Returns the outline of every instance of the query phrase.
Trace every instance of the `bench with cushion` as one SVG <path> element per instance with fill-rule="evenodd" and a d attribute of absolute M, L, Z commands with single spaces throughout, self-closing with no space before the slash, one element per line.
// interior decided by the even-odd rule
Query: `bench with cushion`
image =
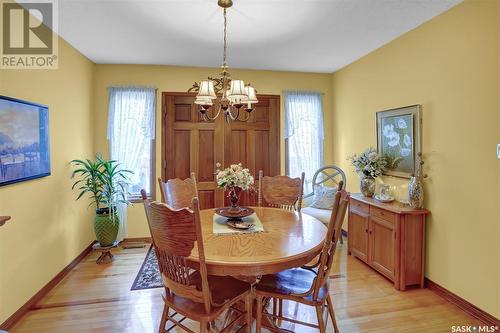
<path fill-rule="evenodd" d="M 326 225 L 328 225 L 332 211 L 333 203 L 336 192 L 337 192 L 340 181 L 343 181 L 344 189 L 346 185 L 346 176 L 342 169 L 333 165 L 327 165 L 317 170 L 314 175 L 312 181 L 312 192 L 305 196 L 304 197 L 304 203 L 307 207 L 302 208 L 301 212 L 314 217 L 321 221 Z M 341 237 L 341 243 L 343 242 Z"/>

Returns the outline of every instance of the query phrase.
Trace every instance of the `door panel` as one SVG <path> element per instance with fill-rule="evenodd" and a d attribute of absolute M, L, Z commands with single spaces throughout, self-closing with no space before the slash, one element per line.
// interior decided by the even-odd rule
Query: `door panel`
<path fill-rule="evenodd" d="M 215 206 L 215 191 L 211 190 L 199 190 L 198 193 L 200 200 L 200 209 L 214 208 Z"/>
<path fill-rule="evenodd" d="M 246 131 L 240 130 L 234 130 L 230 132 L 230 137 L 228 143 L 230 149 L 229 160 L 227 159 L 225 160 L 229 163 L 225 163 L 226 168 L 231 164 L 235 164 L 242 163 L 243 167 L 247 165 L 247 142 Z"/>
<path fill-rule="evenodd" d="M 256 108 L 247 122 L 236 121 L 229 124 L 225 123 L 225 166 L 234 163 L 242 163 L 243 166 L 248 168 L 257 182 L 257 179 L 259 170 L 263 170 L 266 176 L 280 175 L 279 160 L 279 96 L 265 95 L 258 95 L 259 103 L 256 104 Z M 253 206 L 257 205 L 257 193 L 250 193 L 246 192 L 240 197 L 240 205 Z M 226 203 L 229 203 L 226 198 Z"/>
<path fill-rule="evenodd" d="M 191 162 L 190 155 L 185 152 L 189 152 L 191 143 L 190 137 L 190 132 L 185 130 L 175 130 L 173 139 L 175 143 L 174 148 L 174 153 L 176 157 L 174 167 L 174 175 L 170 178 L 176 178 L 185 179 L 190 177 L 190 166 Z"/>
<path fill-rule="evenodd" d="M 269 131 L 260 130 L 256 130 L 254 134 L 255 142 L 255 172 L 257 176 L 259 170 L 263 170 L 264 175 L 271 175 L 271 169 L 270 171 L 271 166 L 269 160 L 269 148 L 270 144 L 269 137 Z"/>
<path fill-rule="evenodd" d="M 179 178 L 184 179 L 189 177 L 192 170 L 196 173 L 201 208 L 219 207 L 229 204 L 222 190 L 216 188 L 214 172 L 216 163 L 220 162 L 225 168 L 231 164 L 239 163 L 248 168 L 257 180 L 258 171 L 263 170 L 265 175 L 277 176 L 280 172 L 279 139 L 279 96 L 267 95 L 258 95 L 259 102 L 247 123 L 238 121 L 227 124 L 222 115 L 212 122 L 202 121 L 198 111 L 198 106 L 194 104 L 195 94 L 185 93 L 175 93 L 163 92 L 162 120 L 162 175 L 163 179 Z M 244 193 L 239 201 L 241 205 L 257 205 L 257 193 Z M 213 116 L 217 109 L 217 104 L 208 111 Z"/>
<path fill-rule="evenodd" d="M 360 213 L 352 211 L 350 212 L 349 223 L 348 244 L 351 253 L 359 258 L 367 263 L 368 257 L 368 233 L 369 219 L 367 214 Z"/>
<path fill-rule="evenodd" d="M 375 217 L 370 217 L 370 247 L 369 264 L 390 279 L 394 279 L 394 261 L 395 237 L 394 224 Z"/>
<path fill-rule="evenodd" d="M 195 95 L 186 93 L 163 93 L 162 124 L 162 151 L 163 155 L 162 166 L 162 176 L 163 180 L 175 178 L 184 179 L 190 177 L 191 171 L 195 172 L 198 183 L 200 208 L 209 208 L 222 205 L 222 191 L 217 189 L 214 180 L 215 165 L 217 161 L 223 161 L 223 122 L 220 118 L 213 122 L 205 122 L 199 117 L 198 106 L 194 104 Z"/>
<path fill-rule="evenodd" d="M 211 166 L 215 165 L 215 153 L 214 155 L 215 147 L 215 135 L 214 131 L 206 130 L 200 130 L 199 133 L 199 142 L 203 149 L 198 149 L 198 159 L 199 163 L 203 166 Z M 198 168 L 198 173 L 197 177 L 198 181 L 214 181 L 214 169 L 207 167 Z"/>

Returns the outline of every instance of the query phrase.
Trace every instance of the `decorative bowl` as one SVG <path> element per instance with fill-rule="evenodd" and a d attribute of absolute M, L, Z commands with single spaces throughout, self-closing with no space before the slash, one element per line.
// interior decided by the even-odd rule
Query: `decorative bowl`
<path fill-rule="evenodd" d="M 247 207 L 240 207 L 240 210 L 237 212 L 233 212 L 234 208 L 230 207 L 224 207 L 220 208 L 215 208 L 215 213 L 226 218 L 234 220 L 240 220 L 245 217 L 252 215 L 255 212 L 254 209 Z"/>

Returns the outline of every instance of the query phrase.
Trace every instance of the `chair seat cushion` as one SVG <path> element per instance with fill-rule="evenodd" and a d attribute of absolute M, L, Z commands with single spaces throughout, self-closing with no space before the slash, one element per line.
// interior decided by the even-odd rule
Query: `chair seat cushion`
<path fill-rule="evenodd" d="M 288 296 L 296 294 L 302 294 L 307 292 L 312 288 L 316 274 L 316 273 L 310 270 L 299 268 L 293 268 L 274 274 L 263 276 L 259 283 L 256 286 L 256 290 L 262 292 L 269 294 L 283 295 Z M 325 283 L 320 289 L 318 297 L 318 301 L 324 299 L 328 292 L 328 287 Z M 312 291 L 309 295 L 303 297 L 301 296 L 297 296 L 307 300 L 312 301 L 313 297 Z"/>
<path fill-rule="evenodd" d="M 325 224 L 326 225 L 330 224 L 329 223 L 332 212 L 332 210 L 320 209 L 312 207 L 308 206 L 310 207 L 305 207 L 301 209 L 301 213 L 309 215 L 319 220 Z"/>
<path fill-rule="evenodd" d="M 213 307 L 211 315 L 216 314 L 224 304 L 233 300 L 252 290 L 249 283 L 227 276 L 222 277 L 216 276 L 208 276 L 208 282 L 212 298 Z M 186 316 L 182 310 L 184 309 L 191 313 L 194 312 L 203 313 L 205 312 L 203 303 L 198 302 L 173 294 L 167 295 L 166 299 L 175 309 L 177 311 Z M 192 285 L 195 285 L 197 290 L 202 290 L 201 276 L 197 270 L 191 276 Z"/>
<path fill-rule="evenodd" d="M 251 290 L 251 286 L 249 283 L 227 276 L 222 277 L 218 276 L 208 276 L 208 282 L 210 287 L 212 298 L 213 304 L 221 305 L 236 298 L 246 292 Z"/>

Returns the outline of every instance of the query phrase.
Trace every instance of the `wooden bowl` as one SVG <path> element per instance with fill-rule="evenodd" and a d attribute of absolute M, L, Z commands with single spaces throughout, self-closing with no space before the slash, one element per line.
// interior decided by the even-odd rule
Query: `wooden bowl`
<path fill-rule="evenodd" d="M 240 207 L 240 211 L 236 213 L 231 211 L 232 207 L 223 207 L 221 208 L 217 208 L 215 209 L 215 213 L 221 216 L 231 219 L 241 219 L 248 216 L 252 215 L 255 212 L 254 209 L 247 207 Z"/>

